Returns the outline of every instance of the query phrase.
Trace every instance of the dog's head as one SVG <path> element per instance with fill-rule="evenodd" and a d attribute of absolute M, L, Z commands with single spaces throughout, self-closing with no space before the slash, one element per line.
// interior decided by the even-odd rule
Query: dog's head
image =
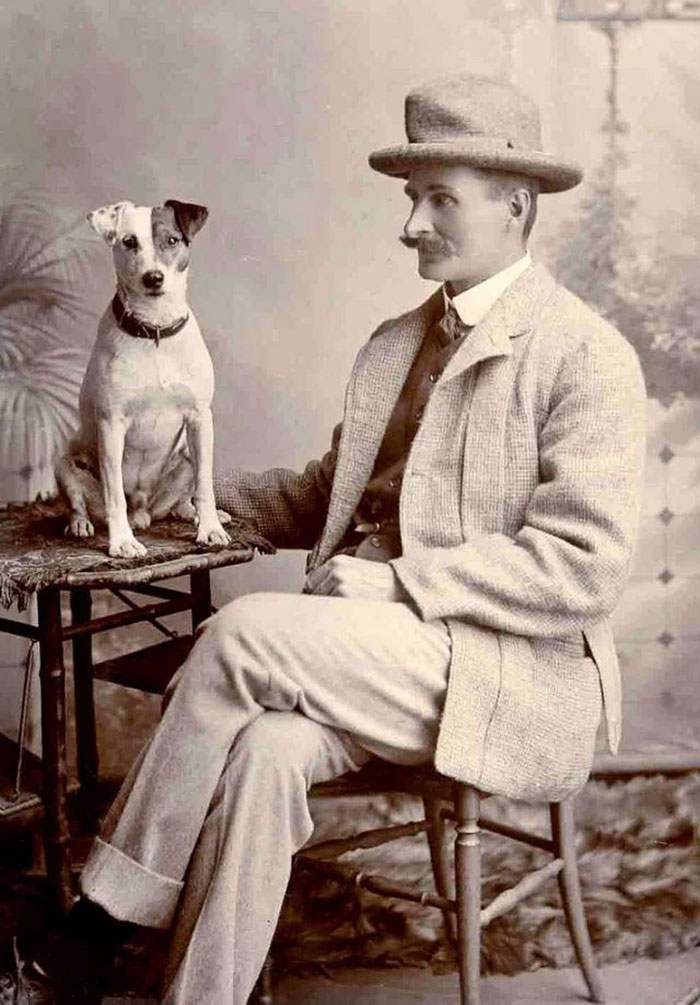
<path fill-rule="evenodd" d="M 168 199 L 163 206 L 150 207 L 136 206 L 130 202 L 120 202 L 94 210 L 86 216 L 90 225 L 111 246 L 119 284 L 131 302 L 177 294 L 184 294 L 192 239 L 205 223 L 209 212 L 205 207 Z"/>

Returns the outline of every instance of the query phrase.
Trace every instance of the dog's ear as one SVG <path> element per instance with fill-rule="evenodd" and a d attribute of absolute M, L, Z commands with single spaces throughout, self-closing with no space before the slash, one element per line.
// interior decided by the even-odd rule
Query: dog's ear
<path fill-rule="evenodd" d="M 87 214 L 87 219 L 91 227 L 110 245 L 114 245 L 117 237 L 119 226 L 124 210 L 133 206 L 131 202 L 124 201 L 101 207 Z"/>
<path fill-rule="evenodd" d="M 169 199 L 163 204 L 173 210 L 177 224 L 182 232 L 186 242 L 190 242 L 203 226 L 208 216 L 208 209 L 202 206 Z"/>

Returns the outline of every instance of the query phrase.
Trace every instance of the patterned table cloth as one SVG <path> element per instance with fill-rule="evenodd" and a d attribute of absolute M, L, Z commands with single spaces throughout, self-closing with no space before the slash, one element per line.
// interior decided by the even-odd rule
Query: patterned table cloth
<path fill-rule="evenodd" d="M 32 593 L 49 585 L 67 585 L 68 577 L 77 573 L 115 570 L 122 571 L 156 565 L 171 560 L 212 554 L 211 567 L 227 564 L 227 557 L 244 550 L 271 553 L 275 549 L 246 522 L 234 519 L 226 528 L 231 538 L 231 544 L 224 546 L 208 546 L 196 544 L 194 525 L 172 519 L 157 522 L 146 531 L 138 531 L 138 538 L 147 548 L 146 556 L 128 559 L 112 558 L 108 555 L 106 528 L 97 528 L 95 537 L 83 539 L 67 538 L 63 534 L 67 521 L 67 512 L 62 502 L 57 500 L 9 506 L 0 511 L 0 607 L 8 608 L 16 603 L 20 611 L 26 607 Z"/>

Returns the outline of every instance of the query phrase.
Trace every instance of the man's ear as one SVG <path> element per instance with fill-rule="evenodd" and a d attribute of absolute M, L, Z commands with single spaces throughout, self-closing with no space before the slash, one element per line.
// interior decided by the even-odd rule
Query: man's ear
<path fill-rule="evenodd" d="M 178 226 L 184 235 L 185 240 L 188 244 L 204 225 L 208 216 L 208 209 L 202 206 L 169 199 L 164 203 L 165 207 L 172 208 Z"/>
<path fill-rule="evenodd" d="M 87 219 L 90 225 L 110 246 L 115 243 L 121 218 L 125 209 L 133 207 L 132 202 L 123 201 L 114 204 L 101 207 L 87 214 Z"/>
<path fill-rule="evenodd" d="M 510 214 L 513 218 L 526 217 L 532 201 L 531 195 L 527 189 L 521 188 L 512 192 L 508 201 L 508 205 Z"/>

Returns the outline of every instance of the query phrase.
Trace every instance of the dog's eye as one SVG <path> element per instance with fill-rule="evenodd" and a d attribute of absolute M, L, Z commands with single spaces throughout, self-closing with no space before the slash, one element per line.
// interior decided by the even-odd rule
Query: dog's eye
<path fill-rule="evenodd" d="M 127 235 L 122 239 L 122 243 L 124 247 L 130 250 L 136 250 L 138 247 L 138 242 L 137 238 L 133 235 Z"/>
<path fill-rule="evenodd" d="M 167 240 L 167 244 L 170 246 L 174 246 L 180 242 L 179 238 L 175 237 L 176 236 L 170 235 Z"/>

